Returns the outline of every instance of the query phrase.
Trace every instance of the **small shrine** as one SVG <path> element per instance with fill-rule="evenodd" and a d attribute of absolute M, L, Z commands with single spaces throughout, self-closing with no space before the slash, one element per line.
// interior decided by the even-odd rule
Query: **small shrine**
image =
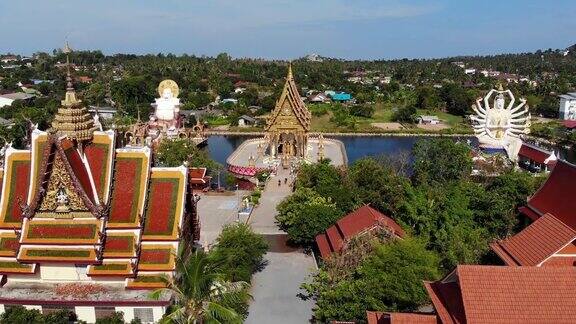
<path fill-rule="evenodd" d="M 516 106 L 516 99 L 510 90 L 504 90 L 500 84 L 498 90 L 493 89 L 483 98 L 478 98 L 475 105 L 472 108 L 476 114 L 469 117 L 473 123 L 473 128 L 481 148 L 489 152 L 500 151 L 505 151 L 510 160 L 516 161 L 522 144 L 521 135 L 530 133 L 530 118 L 529 107 L 523 97 Z"/>
<path fill-rule="evenodd" d="M 312 115 L 303 102 L 294 79 L 291 65 L 289 65 L 288 72 L 282 93 L 276 103 L 275 108 L 268 118 L 264 136 L 260 138 L 247 140 L 236 149 L 227 160 L 228 170 L 239 177 L 252 177 L 257 173 L 265 170 L 292 169 L 301 163 L 314 163 L 327 158 L 335 165 L 347 165 L 345 147 L 340 141 L 332 139 L 326 139 L 320 134 L 316 137 L 312 137 L 310 133 Z"/>
<path fill-rule="evenodd" d="M 128 131 L 124 133 L 124 140 L 127 145 L 136 146 L 148 146 L 153 147 L 164 139 L 188 139 L 194 142 L 198 146 L 206 144 L 206 137 L 204 133 L 204 127 L 198 120 L 194 127 L 190 128 L 185 128 L 183 118 L 180 111 L 179 87 L 175 81 L 167 79 L 160 82 L 157 90 L 159 97 L 151 104 L 154 109 L 147 122 L 138 121 L 135 125 L 132 125 Z"/>

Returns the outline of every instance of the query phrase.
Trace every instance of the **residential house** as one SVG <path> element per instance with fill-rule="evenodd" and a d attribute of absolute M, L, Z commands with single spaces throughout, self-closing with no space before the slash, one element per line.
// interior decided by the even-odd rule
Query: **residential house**
<path fill-rule="evenodd" d="M 238 126 L 241 127 L 248 127 L 253 126 L 257 123 L 256 119 L 250 116 L 246 115 L 243 115 L 239 117 L 238 122 Z"/>
<path fill-rule="evenodd" d="M 420 124 L 433 125 L 440 124 L 440 121 L 438 117 L 437 116 L 429 115 L 421 115 L 417 117 L 417 121 L 419 125 Z"/>
<path fill-rule="evenodd" d="M 331 96 L 332 100 L 336 102 L 347 102 L 352 100 L 352 98 L 351 94 L 344 92 L 337 92 Z"/>
<path fill-rule="evenodd" d="M 576 92 L 572 92 L 562 95 L 560 95 L 559 118 L 563 120 L 576 120 Z"/>
<path fill-rule="evenodd" d="M 11 106 L 14 101 L 18 100 L 22 100 L 26 101 L 30 100 L 35 97 L 35 95 L 22 92 L 18 92 L 16 93 L 9 93 L 1 95 L 0 96 L 0 108 L 6 106 Z"/>
<path fill-rule="evenodd" d="M 307 97 L 308 102 L 313 103 L 323 103 L 331 100 L 330 99 L 326 94 L 319 92 L 321 93 L 318 93 L 312 94 Z"/>

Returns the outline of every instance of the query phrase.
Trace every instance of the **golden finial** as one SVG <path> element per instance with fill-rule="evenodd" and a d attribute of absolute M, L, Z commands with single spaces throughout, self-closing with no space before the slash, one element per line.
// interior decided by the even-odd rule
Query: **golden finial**
<path fill-rule="evenodd" d="M 499 91 L 504 91 L 502 84 L 499 82 L 497 85 L 498 92 Z"/>
<path fill-rule="evenodd" d="M 289 63 L 288 72 L 287 80 L 288 79 L 293 79 L 292 64 L 291 60 Z"/>
<path fill-rule="evenodd" d="M 66 54 L 67 75 L 66 79 L 67 83 L 67 91 L 74 91 L 70 70 L 70 61 L 69 56 L 72 51 L 71 46 L 70 48 L 69 44 L 67 40 L 63 49 L 62 52 Z"/>

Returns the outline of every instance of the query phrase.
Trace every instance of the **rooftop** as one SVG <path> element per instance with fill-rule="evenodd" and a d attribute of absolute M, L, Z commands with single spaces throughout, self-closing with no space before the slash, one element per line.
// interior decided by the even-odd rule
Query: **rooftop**
<path fill-rule="evenodd" d="M 576 231 L 576 215 L 574 212 L 576 209 L 576 199 L 567 199 L 567 195 L 572 194 L 576 191 L 576 166 L 567 162 L 559 159 L 547 180 L 537 192 L 529 199 L 526 207 L 520 210 L 527 216 L 535 220 L 548 212 L 553 215 L 565 224 Z"/>
<path fill-rule="evenodd" d="M 546 214 L 519 233 L 511 237 L 492 243 L 491 247 L 502 259 L 508 266 L 537 266 L 541 264 L 551 256 L 576 239 L 576 231 L 563 223 L 551 214 Z"/>
<path fill-rule="evenodd" d="M 27 93 L 22 92 L 19 92 L 15 93 L 9 93 L 1 95 L 0 96 L 1 97 L 14 100 L 25 100 L 30 99 L 35 97 L 35 95 Z"/>
<path fill-rule="evenodd" d="M 425 284 L 439 317 L 444 324 L 459 323 L 516 323 L 523 322 L 546 323 L 572 323 L 576 317 L 576 267 L 523 267 L 460 265 L 450 274 L 442 280 Z"/>
<path fill-rule="evenodd" d="M 325 234 L 319 234 L 316 238 L 316 242 L 323 258 L 329 257 L 332 253 L 341 251 L 345 241 L 364 231 L 368 230 L 377 226 L 384 226 L 391 230 L 393 234 L 399 237 L 403 237 L 405 233 L 399 225 L 392 219 L 373 208 L 368 205 L 365 205 L 348 214 L 336 222 L 336 224 L 327 229 Z"/>

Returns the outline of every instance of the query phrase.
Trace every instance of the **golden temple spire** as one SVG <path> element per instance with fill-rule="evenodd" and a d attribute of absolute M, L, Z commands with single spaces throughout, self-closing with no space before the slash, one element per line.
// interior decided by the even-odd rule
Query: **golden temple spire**
<path fill-rule="evenodd" d="M 289 80 L 293 80 L 292 64 L 291 60 L 289 63 L 288 72 L 287 79 Z"/>
<path fill-rule="evenodd" d="M 93 118 L 88 112 L 85 107 L 81 106 L 81 101 L 76 98 L 76 94 L 73 86 L 70 65 L 69 55 L 72 51 L 67 41 L 62 52 L 66 54 L 67 68 L 67 73 L 66 80 L 67 82 L 65 98 L 61 101 L 62 107 L 59 108 L 52 123 L 52 132 L 62 136 L 66 136 L 70 139 L 80 142 L 92 139 L 93 133 L 96 129 Z"/>

